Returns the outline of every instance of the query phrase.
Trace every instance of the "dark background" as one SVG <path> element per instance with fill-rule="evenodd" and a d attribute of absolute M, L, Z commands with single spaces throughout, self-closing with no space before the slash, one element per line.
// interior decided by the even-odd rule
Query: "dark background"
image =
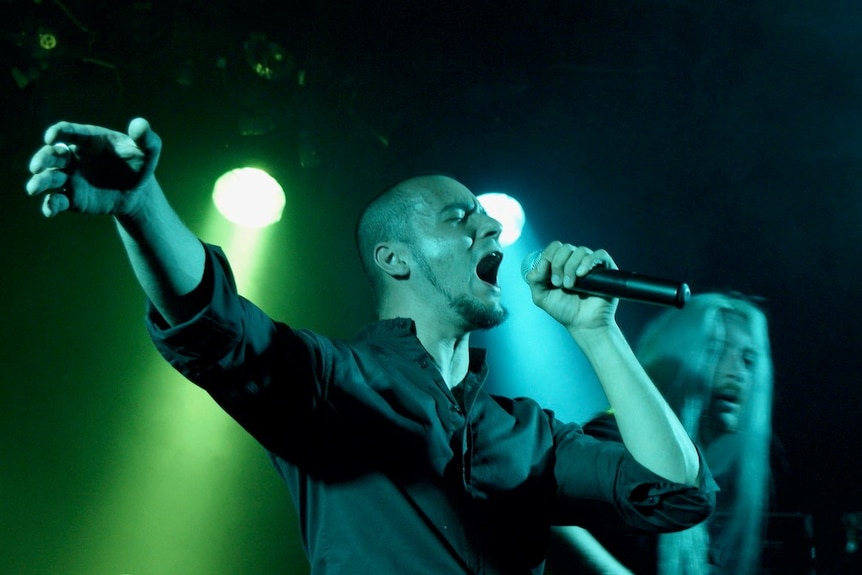
<path fill-rule="evenodd" d="M 504 190 L 518 196 L 541 243 L 556 238 L 608 249 L 620 267 L 683 279 L 696 291 L 731 288 L 766 298 L 776 369 L 775 425 L 789 468 L 778 488 L 777 509 L 812 514 L 821 571 L 842 561 L 841 512 L 862 509 L 859 358 L 861 307 L 857 300 L 862 214 L 862 5 L 848 0 L 759 0 L 712 3 L 685 1 L 266 2 L 262 1 L 108 2 L 0 1 L 0 145 L 3 191 L 0 233 L 3 302 L 0 411 L 0 524 L 8 535 L 0 545 L 0 571 L 14 573 L 305 573 L 289 499 L 259 449 L 228 421 L 216 424 L 235 452 L 218 451 L 222 441 L 208 433 L 198 444 L 194 417 L 148 407 L 162 391 L 176 387 L 143 333 L 142 301 L 108 221 L 71 215 L 47 221 L 24 191 L 27 163 L 47 126 L 60 119 L 123 128 L 133 116 L 146 116 L 166 143 L 159 178 L 181 215 L 195 231 L 204 229 L 212 182 L 223 170 L 254 160 L 289 185 L 288 209 L 256 289 L 265 310 L 296 325 L 347 338 L 371 318 L 371 303 L 352 248 L 352 225 L 363 202 L 398 177 L 431 170 L 453 174 L 475 191 Z M 657 308 L 623 303 L 617 317 L 631 340 Z M 205 456 L 198 465 L 172 451 L 175 431 L 189 431 L 189 453 Z M 123 467 L 124 458 L 146 457 L 150 451 L 174 476 L 142 463 Z M 256 74 L 251 63 L 274 64 L 273 79 Z M 203 524 L 218 537 L 169 526 Z M 217 567 L 202 567 L 199 555 L 218 555 Z M 277 61 L 263 49 L 272 43 L 288 58 Z M 38 44 L 45 33 L 57 38 L 52 50 Z"/>

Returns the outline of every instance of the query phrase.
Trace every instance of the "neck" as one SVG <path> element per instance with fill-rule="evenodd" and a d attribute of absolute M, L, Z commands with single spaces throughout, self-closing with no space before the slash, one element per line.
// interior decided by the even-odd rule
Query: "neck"
<path fill-rule="evenodd" d="M 388 305 L 383 306 L 379 315 L 380 319 L 389 319 L 399 317 L 407 317 L 414 321 L 417 337 L 422 345 L 430 354 L 449 389 L 461 382 L 467 373 L 469 365 L 469 331 L 458 325 L 460 319 L 447 307 L 442 309 L 433 305 L 429 302 L 419 303 L 409 299 L 405 302 L 394 298 L 387 301 Z"/>
<path fill-rule="evenodd" d="M 462 381 L 467 373 L 469 365 L 469 333 L 458 336 L 445 336 L 428 329 L 424 329 L 417 323 L 417 336 L 423 346 L 434 360 L 436 366 L 440 372 L 449 389 L 451 389 Z"/>

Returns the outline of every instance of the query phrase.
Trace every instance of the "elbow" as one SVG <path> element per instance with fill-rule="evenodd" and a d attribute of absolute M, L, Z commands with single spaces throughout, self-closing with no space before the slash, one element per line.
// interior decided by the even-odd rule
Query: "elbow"
<path fill-rule="evenodd" d="M 694 449 L 692 449 L 692 453 L 690 457 L 686 457 L 684 467 L 684 479 L 683 484 L 693 487 L 698 487 L 701 483 L 703 479 L 701 459 L 698 452 Z"/>
<path fill-rule="evenodd" d="M 644 532 L 663 533 L 681 531 L 694 526 L 708 519 L 715 509 L 715 492 L 711 487 L 711 480 L 696 487 L 670 489 L 666 492 L 656 486 L 645 489 L 646 493 L 635 491 L 633 495 L 633 506 L 637 511 L 637 518 L 630 518 L 629 523 L 637 531 Z"/>
<path fill-rule="evenodd" d="M 652 469 L 666 480 L 689 487 L 697 488 L 702 483 L 704 468 L 700 454 L 692 443 L 687 445 L 683 444 L 677 454 L 675 460 L 666 459 L 664 471 L 660 472 L 656 469 Z"/>
<path fill-rule="evenodd" d="M 704 478 L 705 465 L 702 455 L 694 443 L 686 435 L 679 443 L 680 447 L 677 461 L 679 462 L 675 477 L 669 479 L 678 483 L 691 487 L 697 487 L 701 485 Z"/>

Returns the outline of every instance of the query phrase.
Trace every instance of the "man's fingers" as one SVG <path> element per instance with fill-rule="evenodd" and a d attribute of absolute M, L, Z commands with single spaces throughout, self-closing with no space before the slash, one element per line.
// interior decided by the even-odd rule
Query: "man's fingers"
<path fill-rule="evenodd" d="M 39 194 L 47 190 L 62 188 L 68 182 L 68 175 L 57 169 L 49 169 L 37 173 L 28 180 L 26 187 L 27 193 L 32 196 Z"/>
<path fill-rule="evenodd" d="M 58 142 L 67 142 L 72 141 L 76 138 L 79 131 L 79 124 L 75 124 L 67 122 L 59 122 L 49 127 L 46 131 L 44 137 L 44 143 L 50 146 Z"/>
<path fill-rule="evenodd" d="M 549 244 L 543 252 L 541 259 L 548 263 L 548 267 L 543 269 L 543 273 L 550 273 L 550 283 L 556 287 L 573 288 L 578 278 L 585 275 L 596 266 L 604 266 L 610 269 L 616 269 L 616 265 L 604 249 L 594 251 L 586 247 L 554 241 Z"/>
<path fill-rule="evenodd" d="M 44 146 L 37 151 L 31 159 L 29 167 L 31 173 L 36 174 L 48 169 L 63 169 L 67 167 L 72 159 L 73 155 L 70 147 L 62 142 L 57 144 Z"/>
<path fill-rule="evenodd" d="M 148 121 L 143 118 L 135 118 L 130 122 L 128 130 L 129 137 L 133 140 L 138 148 L 144 152 L 148 158 L 148 163 L 150 169 L 154 169 L 160 155 L 162 145 L 161 138 L 152 130 Z"/>
<path fill-rule="evenodd" d="M 548 274 L 550 263 L 544 256 L 542 252 L 535 261 L 524 278 L 530 283 L 534 283 L 540 281 Z"/>
<path fill-rule="evenodd" d="M 571 244 L 561 244 L 554 253 L 551 260 L 552 264 L 552 271 L 551 282 L 554 286 L 570 288 L 573 287 L 578 269 L 581 262 L 586 255 L 591 251 L 584 247 L 577 247 Z"/>
<path fill-rule="evenodd" d="M 147 137 L 149 131 L 151 132 L 149 122 L 143 118 L 138 117 L 131 120 L 128 129 L 128 134 L 134 141 L 138 142 Z"/>
<path fill-rule="evenodd" d="M 605 249 L 600 249 L 593 252 L 592 257 L 592 267 L 597 266 L 603 266 L 608 269 L 618 269 L 614 261 Z"/>
<path fill-rule="evenodd" d="M 79 144 L 94 136 L 104 135 L 110 131 L 103 128 L 92 125 L 71 123 L 65 121 L 54 124 L 47 129 L 44 136 L 44 140 L 46 144 L 51 145 L 60 142 L 64 142 L 68 144 Z"/>
<path fill-rule="evenodd" d="M 61 193 L 50 193 L 44 196 L 42 204 L 42 214 L 46 217 L 53 217 L 60 213 L 69 209 L 70 203 L 68 197 Z"/>

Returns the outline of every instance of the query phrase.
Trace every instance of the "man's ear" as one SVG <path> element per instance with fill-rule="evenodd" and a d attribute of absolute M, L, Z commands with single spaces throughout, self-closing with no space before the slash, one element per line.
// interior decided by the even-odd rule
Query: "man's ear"
<path fill-rule="evenodd" d="M 374 263 L 385 273 L 395 279 L 407 279 L 410 274 L 410 266 L 405 256 L 407 252 L 407 248 L 404 244 L 396 243 L 382 243 L 375 246 L 374 255 Z"/>

